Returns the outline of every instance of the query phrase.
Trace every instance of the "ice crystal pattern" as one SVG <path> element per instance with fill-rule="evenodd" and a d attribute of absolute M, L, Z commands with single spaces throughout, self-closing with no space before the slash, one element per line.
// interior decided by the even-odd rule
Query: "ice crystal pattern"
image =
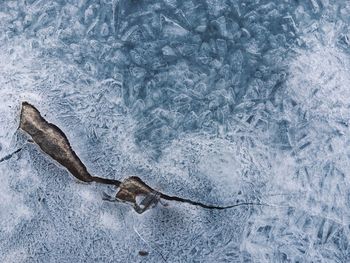
<path fill-rule="evenodd" d="M 350 100 L 350 3 L 342 0 L 290 0 L 276 1 L 254 0 L 162 0 L 124 0 L 76 1 L 6 0 L 0 3 L 0 159 L 23 145 L 23 151 L 0 163 L 0 262 L 7 262 L 222 262 L 350 262 L 349 230 L 350 218 L 350 148 L 349 132 Z M 103 202 L 100 193 L 110 190 L 94 185 L 82 185 L 78 183 L 17 131 L 20 104 L 25 99 L 36 105 L 48 120 L 58 125 L 67 135 L 77 153 L 93 174 L 119 179 L 134 174 L 163 192 L 212 204 L 227 205 L 242 201 L 266 202 L 271 207 L 244 207 L 222 211 L 213 211 L 172 203 L 166 208 L 159 207 L 139 216 L 126 205 Z M 148 251 L 148 256 L 140 256 L 138 251 Z"/>

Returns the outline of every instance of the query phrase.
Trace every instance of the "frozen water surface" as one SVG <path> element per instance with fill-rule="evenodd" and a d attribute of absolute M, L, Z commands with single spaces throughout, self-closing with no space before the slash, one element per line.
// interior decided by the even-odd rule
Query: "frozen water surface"
<path fill-rule="evenodd" d="M 23 151 L 0 163 L 0 262 L 350 262 L 350 161 L 349 117 L 350 113 L 350 3 L 342 0 L 225 1 L 137 0 L 66 1 L 6 0 L 0 3 L 0 159 L 23 145 Z M 243 206 L 228 210 L 216 211 L 172 202 L 166 207 L 159 206 L 141 215 L 136 214 L 129 205 L 102 201 L 102 191 L 112 191 L 102 186 L 79 183 L 63 169 L 42 153 L 18 131 L 20 104 L 23 99 L 36 105 L 46 119 L 58 125 L 67 135 L 74 149 L 93 174 L 118 179 L 135 174 L 155 188 L 164 192 L 209 204 L 226 205 L 244 201 L 265 202 L 271 206 Z M 140 256 L 138 251 L 147 251 L 148 255 Z"/>

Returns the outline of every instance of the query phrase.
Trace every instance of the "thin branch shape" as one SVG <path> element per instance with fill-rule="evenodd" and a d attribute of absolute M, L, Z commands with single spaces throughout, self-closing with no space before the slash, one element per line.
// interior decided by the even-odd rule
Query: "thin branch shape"
<path fill-rule="evenodd" d="M 60 128 L 44 119 L 36 108 L 27 102 L 23 102 L 20 118 L 20 128 L 31 136 L 34 142 L 39 146 L 41 150 L 67 169 L 73 176 L 82 181 L 87 182 L 95 182 L 105 184 L 113 185 L 117 187 L 118 191 L 114 199 L 105 194 L 103 200 L 114 201 L 119 201 L 131 203 L 137 213 L 142 213 L 150 208 L 155 206 L 161 199 L 186 203 L 208 209 L 215 209 L 220 210 L 249 205 L 266 205 L 266 204 L 247 202 L 226 206 L 221 206 L 209 205 L 199 202 L 175 196 L 170 196 L 155 190 L 149 186 L 138 177 L 134 176 L 128 177 L 122 182 L 117 180 L 92 176 L 72 148 L 66 136 Z M 21 148 L 13 153 L 2 158 L 0 162 L 9 159 L 14 154 L 21 150 Z"/>

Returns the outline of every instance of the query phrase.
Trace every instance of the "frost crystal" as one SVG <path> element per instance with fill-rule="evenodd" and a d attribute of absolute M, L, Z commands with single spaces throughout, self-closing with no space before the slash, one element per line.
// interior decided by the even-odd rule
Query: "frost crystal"
<path fill-rule="evenodd" d="M 350 262 L 349 231 L 350 218 L 349 137 L 350 3 L 342 0 L 269 1 L 263 0 L 193 0 L 135 1 L 131 0 L 75 1 L 0 1 L 0 161 L 0 262 L 161 262 L 165 260 L 169 262 Z M 269 203 L 271 206 L 247 207 L 220 211 L 204 210 L 188 205 L 173 205 L 150 210 L 138 216 L 127 206 L 104 202 L 99 193 L 111 190 L 97 185 L 83 185 L 75 182 L 68 173 L 30 144 L 17 132 L 21 101 L 37 105 L 43 115 L 53 116 L 52 121 L 70 136 L 72 146 L 93 175 L 121 180 L 132 174 L 141 178 L 166 193 L 206 203 L 227 205 L 244 201 Z M 18 147 L 23 150 L 11 155 Z"/>

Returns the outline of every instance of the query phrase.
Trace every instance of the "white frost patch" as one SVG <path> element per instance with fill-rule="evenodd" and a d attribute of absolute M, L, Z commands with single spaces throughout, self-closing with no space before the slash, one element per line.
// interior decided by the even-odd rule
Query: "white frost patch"
<path fill-rule="evenodd" d="M 241 156 L 232 148 L 226 145 L 222 145 L 217 148 L 213 149 L 207 148 L 203 153 L 199 161 L 199 171 L 217 185 L 230 188 L 234 192 L 239 190 L 243 166 L 240 160 Z"/>
<path fill-rule="evenodd" d="M 270 187 L 275 189 L 279 189 L 280 193 L 294 193 L 299 191 L 302 186 L 298 184 L 294 177 L 296 165 L 295 159 L 289 154 L 280 153 L 275 156 L 273 164 L 271 168 L 271 176 Z"/>
<path fill-rule="evenodd" d="M 287 82 L 288 92 L 290 96 L 305 107 L 305 109 L 309 109 L 312 115 L 321 117 L 342 118 L 347 118 L 350 113 L 350 73 L 350 61 L 348 56 L 336 46 L 335 39 L 331 38 L 334 42 L 323 43 L 317 42 L 315 36 L 315 44 L 309 49 L 305 49 L 298 51 L 299 55 L 291 62 L 289 71 L 290 77 Z"/>
<path fill-rule="evenodd" d="M 16 263 L 29 262 L 27 261 L 28 257 L 28 254 L 24 248 L 19 248 L 21 249 L 14 249 L 1 256 L 0 255 L 0 259 L 2 259 L 2 262 L 11 263 Z"/>
<path fill-rule="evenodd" d="M 101 190 L 96 189 L 94 185 L 80 182 L 76 179 L 71 182 L 67 191 L 73 193 L 74 199 L 79 201 L 76 203 L 72 203 L 74 209 L 78 211 L 78 213 L 87 218 L 94 217 L 95 212 L 100 209 L 103 202 L 101 194 Z M 73 176 L 69 174 L 69 176 Z"/>
<path fill-rule="evenodd" d="M 108 229 L 112 230 L 116 230 L 120 229 L 120 225 L 119 220 L 117 217 L 110 213 L 106 212 L 101 212 L 100 215 L 99 222 L 102 227 Z"/>
<path fill-rule="evenodd" d="M 3 46 L 0 50 L 0 120 L 2 124 L 2 129 L 0 129 L 0 142 L 4 148 L 10 147 L 13 140 L 13 136 L 19 125 L 19 119 L 20 105 L 22 101 L 28 101 L 37 104 L 42 101 L 42 94 L 35 92 L 36 87 L 40 82 L 40 76 L 45 75 L 42 70 L 38 70 L 38 66 L 40 65 L 40 60 L 34 59 L 29 47 L 18 43 L 11 46 Z"/>
<path fill-rule="evenodd" d="M 243 189 L 247 187 L 250 188 L 250 181 L 263 182 L 265 179 L 266 172 L 270 165 L 268 161 L 269 151 L 262 152 L 256 149 L 252 150 L 250 144 L 237 138 L 237 140 L 229 142 L 221 138 L 210 138 L 204 135 L 191 135 L 175 140 L 170 147 L 165 150 L 162 160 L 160 162 L 162 174 L 169 176 L 168 182 L 172 182 L 172 188 L 176 182 L 182 182 L 182 188 L 193 189 L 203 192 L 206 189 L 201 190 L 202 185 L 205 181 L 197 180 L 201 177 L 207 180 L 205 184 L 209 183 L 213 190 L 213 195 L 221 200 L 227 199 L 227 202 L 232 202 L 233 198 L 238 192 L 247 190 L 246 194 L 254 189 Z M 192 166 L 192 172 L 188 169 Z M 254 143 L 259 144 L 259 142 Z"/>
<path fill-rule="evenodd" d="M 2 176 L 1 175 L 0 194 L 0 211 L 2 211 L 0 214 L 0 231 L 7 233 L 11 233 L 16 226 L 23 220 L 29 220 L 33 215 L 31 211 L 24 203 L 24 199 L 22 194 L 16 192 L 10 188 L 9 182 L 7 178 L 11 175 L 8 174 L 8 166 L 7 169 L 0 169 Z M 12 175 L 13 178 L 17 175 Z"/>
<path fill-rule="evenodd" d="M 77 192 L 84 201 L 89 202 L 95 201 L 97 197 L 96 195 L 96 191 L 93 190 L 95 189 L 91 189 L 88 187 L 78 187 L 82 185 L 80 184 L 74 184 L 75 188 L 73 191 L 77 191 Z"/>

